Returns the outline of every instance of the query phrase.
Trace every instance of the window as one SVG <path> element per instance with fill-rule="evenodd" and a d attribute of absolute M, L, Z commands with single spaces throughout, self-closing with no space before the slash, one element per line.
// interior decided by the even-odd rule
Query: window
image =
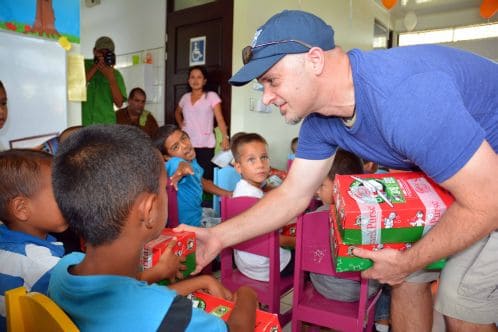
<path fill-rule="evenodd" d="M 424 31 L 400 33 L 399 38 L 399 46 L 403 46 L 421 44 L 449 43 L 464 40 L 472 40 L 489 38 L 498 37 L 498 23 L 492 23 L 490 24 L 476 25 L 443 29 Z"/>

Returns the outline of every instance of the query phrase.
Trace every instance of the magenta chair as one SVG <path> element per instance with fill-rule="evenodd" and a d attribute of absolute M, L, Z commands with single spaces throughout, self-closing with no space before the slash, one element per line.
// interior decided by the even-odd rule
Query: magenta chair
<path fill-rule="evenodd" d="M 280 315 L 280 304 L 281 296 L 292 289 L 293 281 L 293 276 L 280 277 L 279 231 L 274 231 L 236 245 L 223 249 L 221 253 L 221 281 L 223 285 L 233 292 L 243 285 L 247 285 L 257 292 L 259 302 L 268 306 L 268 311 L 278 315 L 281 326 L 285 325 L 290 321 L 292 313 L 292 308 Z M 258 281 L 247 277 L 237 270 L 233 263 L 233 249 L 240 250 L 263 256 L 269 257 L 270 261 L 270 269 L 269 282 Z M 221 216 L 222 222 L 245 211 L 255 204 L 260 199 L 252 197 L 240 197 L 232 198 L 222 197 L 221 202 Z"/>
<path fill-rule="evenodd" d="M 168 199 L 168 217 L 166 227 L 171 228 L 173 228 L 179 225 L 178 205 L 177 200 L 177 192 L 176 190 L 170 182 L 169 178 L 168 180 L 167 187 L 166 187 Z"/>
<path fill-rule="evenodd" d="M 333 263 L 331 251 L 330 222 L 328 210 L 303 214 L 298 218 L 296 236 L 294 283 L 292 324 L 292 331 L 301 331 L 303 321 L 314 325 L 308 331 L 319 331 L 318 325 L 341 331 L 372 331 L 375 305 L 380 295 L 380 290 L 368 299 L 368 280 L 361 278 L 360 272 L 350 272 L 336 273 Z M 305 280 L 305 272 L 313 272 L 360 281 L 360 299 L 356 302 L 343 302 L 326 299 L 315 290 L 310 282 Z"/>

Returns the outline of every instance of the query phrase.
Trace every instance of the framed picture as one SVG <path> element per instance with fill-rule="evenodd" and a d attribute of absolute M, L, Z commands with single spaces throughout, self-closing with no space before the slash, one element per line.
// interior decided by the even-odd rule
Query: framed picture
<path fill-rule="evenodd" d="M 11 149 L 14 148 L 35 148 L 52 138 L 57 137 L 59 133 L 57 132 L 51 132 L 53 133 L 49 133 L 40 135 L 26 137 L 15 139 L 10 140 L 9 143 Z"/>
<path fill-rule="evenodd" d="M 199 37 L 195 37 L 190 39 L 189 58 L 189 66 L 202 65 L 206 64 L 206 36 L 203 36 Z"/>

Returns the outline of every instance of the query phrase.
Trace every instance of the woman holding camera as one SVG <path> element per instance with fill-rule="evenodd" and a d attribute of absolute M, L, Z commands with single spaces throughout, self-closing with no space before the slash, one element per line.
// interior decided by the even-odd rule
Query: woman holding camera
<path fill-rule="evenodd" d="M 87 101 L 82 103 L 82 122 L 83 126 L 98 123 L 107 123 L 112 124 L 116 123 L 116 119 L 113 104 L 120 108 L 126 99 L 126 91 L 124 81 L 120 72 L 112 67 L 115 65 L 114 43 L 110 37 L 103 36 L 98 38 L 93 49 L 94 59 L 85 59 L 85 65 L 87 88 Z"/>

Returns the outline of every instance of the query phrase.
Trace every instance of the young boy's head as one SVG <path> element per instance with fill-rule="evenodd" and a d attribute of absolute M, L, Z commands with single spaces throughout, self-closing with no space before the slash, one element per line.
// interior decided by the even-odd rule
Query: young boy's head
<path fill-rule="evenodd" d="M 38 150 L 16 149 L 0 152 L 0 196 L 0 219 L 9 229 L 26 233 L 44 239 L 49 232 L 61 232 L 66 229 L 67 225 L 56 203 L 52 186 L 52 172 L 51 168 L 53 158 L 50 154 Z"/>
<path fill-rule="evenodd" d="M 62 213 L 76 233 L 83 238 L 88 246 L 98 246 L 111 243 L 123 234 L 125 227 L 128 233 L 131 222 L 138 228 L 148 228 L 147 235 L 151 239 L 158 236 L 166 221 L 167 215 L 166 209 L 167 199 L 165 190 L 166 186 L 166 177 L 162 159 L 158 151 L 154 147 L 149 137 L 138 128 L 132 126 L 116 125 L 94 125 L 79 130 L 66 139 L 61 145 L 55 158 L 54 169 L 54 192 Z"/>
<path fill-rule="evenodd" d="M 270 162 L 267 150 L 267 142 L 263 137 L 256 133 L 248 133 L 237 137 L 232 141 L 231 150 L 235 161 L 234 166 L 238 173 L 240 173 L 243 179 L 255 186 L 260 187 L 263 182 L 267 179 L 270 171 Z"/>
<path fill-rule="evenodd" d="M 298 137 L 294 137 L 291 141 L 291 145 L 290 146 L 292 153 L 294 153 L 295 154 L 297 150 L 298 141 Z"/>
<path fill-rule="evenodd" d="M 363 164 L 362 159 L 350 152 L 340 149 L 338 149 L 335 154 L 334 160 L 330 170 L 327 176 L 322 183 L 318 189 L 317 193 L 324 204 L 329 204 L 329 205 L 333 203 L 333 184 L 336 174 L 360 174 L 364 173 L 363 168 Z"/>
<path fill-rule="evenodd" d="M 183 159 L 187 161 L 192 161 L 196 156 L 195 150 L 191 143 L 190 139 L 187 133 L 182 130 L 176 125 L 172 124 L 168 124 L 159 128 L 156 137 L 154 141 L 154 145 L 160 150 L 166 160 L 173 157 L 178 157 Z"/>

